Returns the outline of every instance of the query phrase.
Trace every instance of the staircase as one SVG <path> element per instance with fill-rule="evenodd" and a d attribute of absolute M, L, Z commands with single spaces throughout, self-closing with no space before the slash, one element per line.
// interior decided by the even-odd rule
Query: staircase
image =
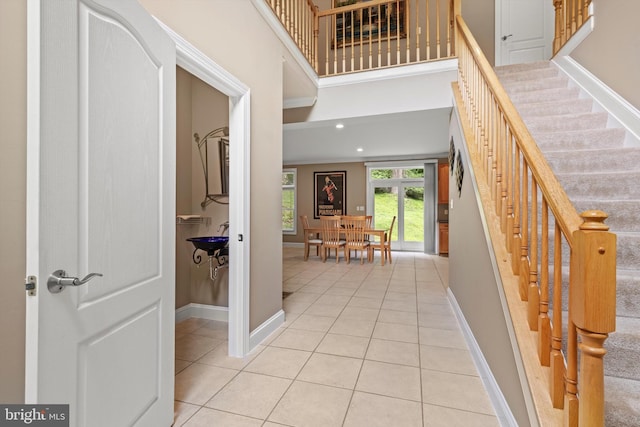
<path fill-rule="evenodd" d="M 597 104 L 571 83 L 570 79 L 551 63 L 546 61 L 498 67 L 496 71 L 502 83 L 528 128 L 578 212 L 593 209 L 605 211 L 609 216 L 606 222 L 617 236 L 617 307 L 616 330 L 606 341 L 605 374 L 606 426 L 640 426 L 640 144 L 635 147 L 628 146 L 626 130 L 612 127 L 608 113 L 599 111 Z"/>

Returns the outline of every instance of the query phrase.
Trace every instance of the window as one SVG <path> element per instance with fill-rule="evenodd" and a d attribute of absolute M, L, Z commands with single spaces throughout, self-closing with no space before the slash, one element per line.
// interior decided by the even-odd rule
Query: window
<path fill-rule="evenodd" d="M 296 169 L 285 169 L 282 173 L 282 228 L 283 234 L 296 234 Z"/>

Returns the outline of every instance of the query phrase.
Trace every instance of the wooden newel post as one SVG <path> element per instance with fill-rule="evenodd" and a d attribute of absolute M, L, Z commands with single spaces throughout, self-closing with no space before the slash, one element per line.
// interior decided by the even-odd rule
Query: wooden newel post
<path fill-rule="evenodd" d="M 563 39 L 564 28 L 563 7 L 563 0 L 554 0 L 555 16 L 555 30 L 553 44 L 553 54 L 557 53 L 564 42 Z"/>
<path fill-rule="evenodd" d="M 575 279 L 570 290 L 570 308 L 572 317 L 580 339 L 580 371 L 578 383 L 579 409 L 579 426 L 604 426 L 604 357 L 606 353 L 604 342 L 610 333 L 615 331 L 616 311 L 616 235 L 608 231 L 609 227 L 603 223 L 608 216 L 602 211 L 587 211 L 580 214 L 584 221 L 579 230 L 573 232 L 576 263 Z"/>

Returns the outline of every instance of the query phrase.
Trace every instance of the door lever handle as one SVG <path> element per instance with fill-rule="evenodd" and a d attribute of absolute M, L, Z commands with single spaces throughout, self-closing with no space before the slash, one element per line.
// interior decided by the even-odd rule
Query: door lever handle
<path fill-rule="evenodd" d="M 503 35 L 501 38 L 502 41 L 506 41 L 508 38 L 513 36 L 513 34 L 508 34 L 510 35 Z"/>
<path fill-rule="evenodd" d="M 100 273 L 91 273 L 81 279 L 74 277 L 67 277 L 65 270 L 57 270 L 49 276 L 47 283 L 48 290 L 52 293 L 59 293 L 67 286 L 79 286 L 86 283 L 92 279 L 97 276 L 101 277 L 104 276 Z"/>

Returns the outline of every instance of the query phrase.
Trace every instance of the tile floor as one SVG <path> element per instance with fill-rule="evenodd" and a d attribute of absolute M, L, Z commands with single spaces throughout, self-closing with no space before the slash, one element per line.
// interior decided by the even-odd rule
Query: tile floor
<path fill-rule="evenodd" d="M 286 323 L 245 359 L 227 358 L 227 323 L 191 318 L 176 325 L 175 426 L 350 426 L 383 427 L 438 426 L 499 426 L 498 422 L 446 296 L 445 286 L 448 281 L 448 259 L 416 253 L 393 253 L 393 264 L 380 265 L 378 261 L 361 265 L 357 261 L 347 265 L 342 258 L 338 265 L 332 258 L 325 263 L 313 255 L 304 263 L 301 248 L 284 249 L 283 291 L 292 292 L 283 302 Z"/>

